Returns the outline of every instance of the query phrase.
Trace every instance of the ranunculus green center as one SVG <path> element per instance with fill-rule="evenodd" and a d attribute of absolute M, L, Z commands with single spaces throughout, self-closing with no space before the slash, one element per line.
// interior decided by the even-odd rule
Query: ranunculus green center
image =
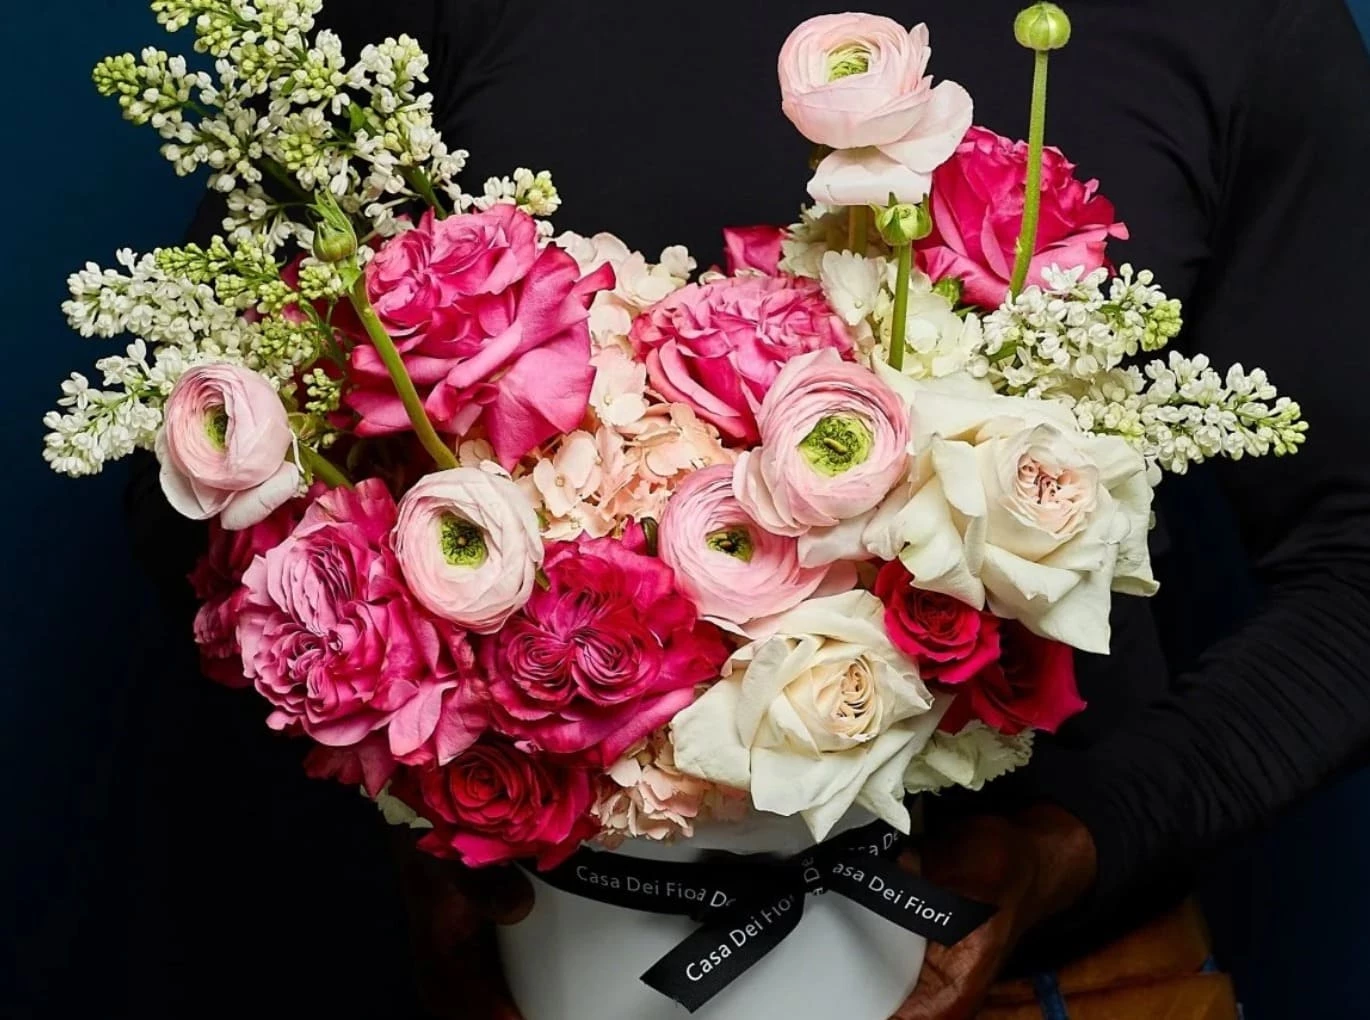
<path fill-rule="evenodd" d="M 863 74 L 868 72 L 871 54 L 867 47 L 858 43 L 851 43 L 838 48 L 828 54 L 828 82 L 833 82 L 846 77 Z"/>
<path fill-rule="evenodd" d="M 481 529 L 468 520 L 453 514 L 443 516 L 440 525 L 440 541 L 443 554 L 447 562 L 453 566 L 472 568 L 478 567 L 486 561 L 488 555 L 484 534 Z"/>
<path fill-rule="evenodd" d="M 729 555 L 743 562 L 750 562 L 754 549 L 751 535 L 745 527 L 736 526 L 716 531 L 706 536 L 706 542 L 709 548 Z"/>
<path fill-rule="evenodd" d="M 210 441 L 219 450 L 225 449 L 229 420 L 225 407 L 211 408 L 205 420 L 205 428 Z"/>
<path fill-rule="evenodd" d="M 857 417 L 846 415 L 832 415 L 820 419 L 813 429 L 799 444 L 798 448 L 810 465 L 817 473 L 830 477 L 837 476 L 865 462 L 870 454 L 874 436 L 868 426 Z"/>

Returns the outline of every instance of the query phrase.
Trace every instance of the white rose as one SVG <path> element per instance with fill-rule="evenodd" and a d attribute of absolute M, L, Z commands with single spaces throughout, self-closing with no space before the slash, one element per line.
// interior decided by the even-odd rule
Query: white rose
<path fill-rule="evenodd" d="M 910 819 L 903 802 L 903 776 L 910 760 L 932 734 L 946 706 L 935 705 L 915 666 L 892 646 L 883 630 L 883 604 L 868 592 L 854 591 L 809 601 L 776 618 L 773 636 L 744 646 L 725 664 L 722 680 L 674 718 L 672 730 L 677 768 L 730 787 L 749 791 L 756 809 L 786 816 L 800 814 L 820 841 L 853 805 L 861 806 L 907 833 Z"/>
<path fill-rule="evenodd" d="M 911 793 L 934 792 L 954 785 L 978 792 L 985 784 L 1027 763 L 1031 756 L 1033 733 L 1028 731 L 1012 736 L 1001 734 L 977 720 L 972 722 L 956 734 L 937 732 L 911 761 L 905 773 L 904 781 L 906 790 Z"/>
<path fill-rule="evenodd" d="M 1155 593 L 1147 543 L 1152 494 L 1143 457 L 1122 439 L 1081 432 L 1068 410 L 1056 403 L 995 395 L 989 387 L 962 376 L 919 383 L 886 369 L 880 373 L 913 407 L 915 465 L 907 485 L 899 487 L 861 527 L 859 541 L 870 554 L 902 559 L 921 587 L 950 594 L 970 604 L 1019 621 L 1038 634 L 1089 652 L 1108 653 L 1111 591 L 1142 595 Z M 842 541 L 852 541 L 852 528 L 844 535 L 828 538 L 826 550 L 801 550 L 806 562 L 833 555 Z"/>

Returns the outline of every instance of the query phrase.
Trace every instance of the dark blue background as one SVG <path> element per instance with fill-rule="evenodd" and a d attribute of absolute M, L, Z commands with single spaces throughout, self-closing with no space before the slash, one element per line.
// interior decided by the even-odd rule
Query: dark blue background
<path fill-rule="evenodd" d="M 150 135 L 121 123 L 114 105 L 96 96 L 87 76 L 97 58 L 161 38 L 144 4 L 128 0 L 80 0 L 76 3 L 5 4 L 0 23 L 9 63 L 5 170 L 4 345 L 10 367 L 0 439 L 6 580 L 0 587 L 1 663 L 6 910 L 14 952 L 0 959 L 0 1013 L 7 1015 L 216 1015 L 236 1004 L 262 1015 L 400 1016 L 408 1008 L 393 994 L 404 939 L 399 914 L 375 908 L 385 864 L 356 804 L 298 809 L 343 795 L 316 784 L 305 794 L 290 751 L 273 745 L 239 703 L 175 686 L 197 683 L 127 553 L 121 513 L 122 470 L 79 482 L 54 477 L 41 460 L 41 419 L 69 370 L 86 370 L 107 347 L 68 332 L 60 313 L 66 275 L 88 258 L 108 263 L 120 245 L 142 250 L 178 240 L 199 195 L 197 183 L 175 180 Z M 1360 773 L 1305 805 L 1256 843 L 1240 893 L 1226 907 L 1226 927 L 1251 936 L 1236 962 L 1250 1018 L 1364 1018 L 1359 970 L 1369 951 L 1370 776 Z M 349 989 L 309 988 L 313 974 L 336 985 L 350 972 L 357 976 Z M 1363 29 L 1370 29 L 1370 0 L 1350 0 Z M 287 988 L 263 1001 L 267 973 Z M 175 778 L 192 770 L 206 778 L 194 784 Z M 239 757 L 245 741 L 258 754 Z"/>

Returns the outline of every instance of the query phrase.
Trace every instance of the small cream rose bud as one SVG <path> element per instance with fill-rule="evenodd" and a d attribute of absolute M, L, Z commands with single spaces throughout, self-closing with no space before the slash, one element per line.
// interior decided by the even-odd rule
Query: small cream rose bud
<path fill-rule="evenodd" d="M 930 234 L 932 229 L 931 219 L 924 205 L 892 202 L 889 206 L 875 209 L 875 222 L 881 236 L 888 245 L 895 246 L 905 245 L 924 238 Z"/>
<path fill-rule="evenodd" d="M 1062 48 L 1069 42 L 1071 31 L 1070 20 L 1064 11 L 1054 3 L 1043 2 L 1034 4 L 1020 12 L 1015 19 L 1014 26 L 1015 37 L 1019 44 L 1034 51 L 1043 52 Z"/>

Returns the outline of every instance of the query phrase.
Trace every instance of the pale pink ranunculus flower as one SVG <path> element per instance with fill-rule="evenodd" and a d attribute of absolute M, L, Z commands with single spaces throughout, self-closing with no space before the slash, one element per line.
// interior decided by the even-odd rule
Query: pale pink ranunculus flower
<path fill-rule="evenodd" d="M 791 360 L 776 380 L 758 415 L 762 446 L 739 455 L 732 480 L 738 501 L 763 528 L 779 535 L 797 536 L 860 516 L 880 504 L 909 468 L 910 412 L 895 392 L 869 369 L 843 360 L 833 351 L 820 351 Z"/>
<path fill-rule="evenodd" d="M 732 466 L 722 464 L 691 473 L 673 492 L 661 517 L 658 544 L 660 558 L 675 572 L 678 586 L 693 600 L 703 617 L 738 627 L 760 618 L 781 614 L 815 593 L 834 574 L 837 585 L 828 587 L 827 594 L 851 588 L 856 576 L 848 563 L 838 563 L 829 568 L 800 566 L 797 539 L 771 533 L 757 525 L 733 494 Z"/>
<path fill-rule="evenodd" d="M 950 157 L 972 123 L 973 103 L 963 87 L 947 80 L 935 86 L 925 72 L 931 54 L 927 27 L 921 23 L 909 31 L 889 18 L 866 14 L 844 13 L 814 17 L 798 26 L 785 42 L 778 63 L 783 110 L 800 132 L 813 142 L 835 150 L 820 163 L 808 188 L 814 200 L 831 205 L 887 204 L 891 192 L 902 202 L 919 202 L 930 192 L 932 171 Z"/>
<path fill-rule="evenodd" d="M 181 515 L 201 521 L 217 516 L 226 530 L 241 530 L 257 524 L 297 494 L 300 480 L 299 466 L 286 459 L 294 439 L 283 404 L 271 384 L 260 374 L 236 365 L 218 364 L 194 367 L 184 373 L 173 389 L 164 410 L 164 423 L 155 440 L 156 453 L 161 466 L 160 482 L 169 502 Z"/>
<path fill-rule="evenodd" d="M 514 481 L 493 468 L 461 467 L 424 476 L 401 500 L 393 535 L 395 553 L 407 584 L 416 599 L 435 615 L 481 634 L 497 631 L 528 599 L 544 554 L 534 505 Z"/>

